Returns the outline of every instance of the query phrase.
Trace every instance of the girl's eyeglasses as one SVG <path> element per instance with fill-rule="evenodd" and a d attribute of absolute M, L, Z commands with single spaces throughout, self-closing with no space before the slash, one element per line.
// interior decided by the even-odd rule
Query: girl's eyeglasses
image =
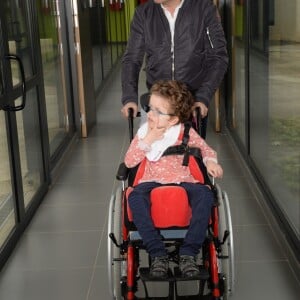
<path fill-rule="evenodd" d="M 157 109 L 155 109 L 148 105 L 144 105 L 143 108 L 146 113 L 150 112 L 150 111 L 156 115 L 159 116 L 175 116 L 174 114 L 164 113 Z"/>

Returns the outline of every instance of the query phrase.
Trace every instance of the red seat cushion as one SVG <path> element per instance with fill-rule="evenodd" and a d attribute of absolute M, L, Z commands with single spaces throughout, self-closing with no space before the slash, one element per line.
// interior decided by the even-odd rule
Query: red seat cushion
<path fill-rule="evenodd" d="M 189 225 L 192 213 L 189 205 L 188 198 L 187 194 L 184 188 L 177 186 L 164 186 L 153 189 L 151 193 L 151 214 L 155 227 L 162 228 L 172 227 L 175 226 L 184 227 Z"/>
<path fill-rule="evenodd" d="M 175 226 L 180 227 L 184 227 L 189 225 L 192 213 L 189 205 L 188 198 L 187 194 L 184 188 L 177 186 L 162 186 L 156 188 L 152 190 L 150 195 L 151 203 L 151 216 L 153 220 L 155 227 L 162 228 L 174 227 Z M 128 204 L 127 206 L 127 213 L 129 221 L 133 220 L 131 211 Z M 129 195 L 133 188 L 127 188 L 126 199 Z"/>

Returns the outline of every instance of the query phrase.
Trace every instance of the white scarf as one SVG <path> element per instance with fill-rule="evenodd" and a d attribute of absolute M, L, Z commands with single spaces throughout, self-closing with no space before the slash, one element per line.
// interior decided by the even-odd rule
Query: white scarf
<path fill-rule="evenodd" d="M 155 161 L 159 160 L 162 155 L 167 148 L 175 144 L 179 136 L 181 128 L 181 124 L 177 124 L 168 128 L 164 134 L 163 138 L 152 143 L 150 151 L 146 152 L 146 156 L 149 161 Z M 139 139 L 143 139 L 146 135 L 148 131 L 148 122 L 145 122 L 139 129 L 137 133 Z"/>

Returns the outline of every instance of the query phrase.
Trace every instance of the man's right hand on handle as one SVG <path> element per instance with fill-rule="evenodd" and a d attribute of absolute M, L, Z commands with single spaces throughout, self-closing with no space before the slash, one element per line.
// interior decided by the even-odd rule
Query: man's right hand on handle
<path fill-rule="evenodd" d="M 126 103 L 122 108 L 121 111 L 122 115 L 126 118 L 128 118 L 128 111 L 131 107 L 133 110 L 133 116 L 136 117 L 138 112 L 138 107 L 136 103 L 134 102 L 130 102 Z"/>

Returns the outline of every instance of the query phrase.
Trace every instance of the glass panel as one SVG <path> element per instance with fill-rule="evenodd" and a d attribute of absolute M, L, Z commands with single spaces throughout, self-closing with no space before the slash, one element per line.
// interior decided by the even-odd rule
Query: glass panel
<path fill-rule="evenodd" d="M 3 111 L 0 111 L 0 158 L 1 162 L 0 167 L 0 248 L 4 243 L 15 225 L 15 212 L 13 203 L 14 203 L 12 191 L 11 175 L 10 170 L 10 162 L 8 150 L 7 137 L 6 127 L 5 120 L 5 115 Z"/>
<path fill-rule="evenodd" d="M 94 29 L 91 32 L 92 49 L 93 57 L 93 63 L 94 83 L 95 91 L 98 90 L 102 82 L 102 76 L 103 78 L 102 72 L 103 72 L 102 68 L 103 54 L 102 55 L 103 50 L 102 48 L 105 41 L 105 27 L 104 8 L 101 7 L 99 1 L 99 6 L 95 8 L 90 8 L 90 27 Z"/>
<path fill-rule="evenodd" d="M 121 40 L 121 53 L 122 55 L 124 51 L 126 46 L 126 32 L 125 15 L 125 2 L 122 7 L 122 10 L 120 14 L 120 24 Z"/>
<path fill-rule="evenodd" d="M 63 45 L 61 39 L 61 33 L 60 18 L 57 1 L 46 1 L 38 0 L 38 12 L 39 24 L 40 40 L 42 56 L 44 81 L 47 115 L 50 149 L 50 155 L 52 155 L 64 139 L 69 131 L 69 122 L 67 106 L 66 85 L 64 62 Z"/>
<path fill-rule="evenodd" d="M 27 101 L 24 110 L 20 111 L 16 114 L 19 146 L 21 165 L 21 172 L 22 176 L 25 208 L 27 207 L 40 186 L 44 181 L 43 172 L 43 164 L 41 146 L 41 139 L 37 100 L 36 89 L 27 92 Z M 18 98 L 16 101 L 16 105 L 20 105 L 22 99 Z"/>
<path fill-rule="evenodd" d="M 4 91 L 3 86 L 3 73 L 2 69 L 3 71 L 2 62 L 0 62 L 0 94 L 3 94 Z M 0 106 L 1 108 L 1 104 L 0 102 Z"/>
<path fill-rule="evenodd" d="M 233 22 L 232 26 L 233 30 L 233 43 L 234 47 L 232 53 L 232 74 L 233 78 L 232 83 L 232 100 L 230 110 L 231 127 L 235 130 L 241 141 L 245 146 L 246 140 L 246 131 L 245 126 L 246 122 L 245 111 L 246 96 L 245 77 L 245 32 L 244 28 L 245 12 L 245 2 L 240 0 L 235 0 L 235 4 L 233 7 Z"/>
<path fill-rule="evenodd" d="M 121 18 L 122 11 L 120 8 L 120 10 L 116 12 L 116 41 L 115 41 L 117 45 L 117 49 L 118 57 L 122 54 L 122 35 Z"/>
<path fill-rule="evenodd" d="M 17 55 L 22 61 L 24 68 L 26 78 L 32 77 L 33 72 L 32 65 L 31 48 L 30 43 L 28 35 L 29 30 L 28 30 L 26 22 L 26 5 L 27 1 L 17 1 L 5 0 L 3 4 L 4 9 L 5 13 L 5 17 L 7 21 L 7 32 L 8 38 L 9 54 Z M 16 85 L 21 82 L 21 77 L 19 72 L 19 68 L 16 62 L 11 61 L 11 67 L 13 80 L 13 84 Z"/>
<path fill-rule="evenodd" d="M 250 20 L 257 29 L 251 32 L 256 32 L 255 41 L 252 45 L 250 60 L 250 79 L 251 151 L 251 155 L 275 199 L 298 236 L 300 236 L 300 114 L 300 103 L 299 99 L 300 87 L 300 2 L 296 0 L 284 1 L 285 0 L 263 1 L 263 5 L 257 0 L 255 8 L 251 10 Z"/>
<path fill-rule="evenodd" d="M 105 6 L 104 10 L 106 27 L 105 34 L 105 42 L 103 46 L 103 68 L 104 78 L 106 77 L 111 69 L 112 65 L 113 57 L 113 48 L 111 40 L 112 35 L 111 28 L 111 17 L 109 8 L 109 0 L 105 0 Z"/>
<path fill-rule="evenodd" d="M 111 62 L 113 66 L 115 64 L 118 57 L 118 49 L 116 41 L 117 31 L 116 32 L 117 28 L 116 17 L 117 12 L 115 10 L 114 11 L 110 5 L 107 5 L 108 8 L 106 16 L 107 18 L 107 31 L 108 41 L 110 46 Z"/>

